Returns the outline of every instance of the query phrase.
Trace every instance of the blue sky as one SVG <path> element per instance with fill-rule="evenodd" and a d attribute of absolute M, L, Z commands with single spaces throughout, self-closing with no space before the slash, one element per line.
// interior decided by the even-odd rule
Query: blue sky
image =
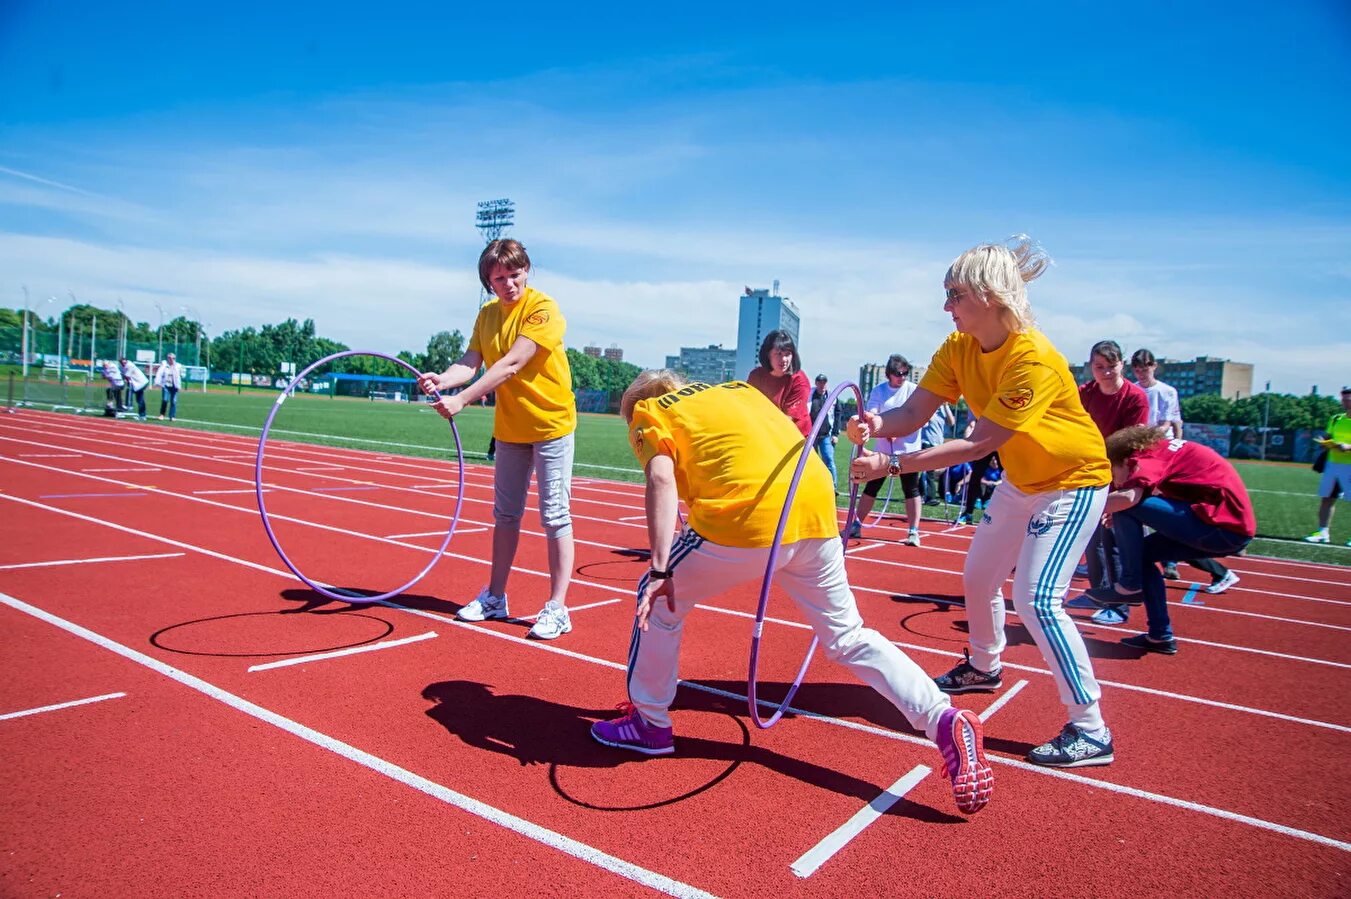
<path fill-rule="evenodd" d="M 74 294 L 154 323 L 156 306 L 195 309 L 213 330 L 311 316 L 325 336 L 384 351 L 421 347 L 433 330 L 470 327 L 476 299 L 474 203 L 507 196 L 518 203 L 516 230 L 536 261 L 535 285 L 558 298 L 569 321 L 569 344 L 620 344 L 635 363 L 655 366 L 681 345 L 734 344 L 737 296 L 776 279 L 803 312 L 801 351 L 807 368 L 842 378 L 894 351 L 925 361 L 951 325 L 941 310 L 941 274 L 968 245 L 1025 231 L 1044 243 L 1058 264 L 1031 289 L 1040 324 L 1073 362 L 1104 336 L 1177 359 L 1209 354 L 1256 364 L 1255 379 L 1287 392 L 1331 391 L 1351 378 L 1351 13 L 1345 3 L 1136 5 L 1119 10 L 1077 4 L 900 4 L 803 11 L 693 3 L 655 13 L 635 4 L 471 6 L 397 4 L 364 13 L 317 4 L 8 2 L 0 11 L 0 303 Z"/>

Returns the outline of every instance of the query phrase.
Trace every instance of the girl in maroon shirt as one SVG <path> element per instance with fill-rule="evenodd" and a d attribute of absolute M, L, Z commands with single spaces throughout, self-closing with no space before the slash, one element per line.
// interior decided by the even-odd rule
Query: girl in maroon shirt
<path fill-rule="evenodd" d="M 1230 463 L 1204 444 L 1161 437 L 1157 427 L 1137 426 L 1112 434 L 1106 441 L 1107 455 L 1112 465 L 1114 489 L 1106 504 L 1121 555 L 1122 580 L 1112 588 L 1090 590 L 1089 594 L 1104 601 L 1145 603 L 1149 633 L 1123 639 L 1124 644 L 1149 651 L 1171 654 L 1178 652 L 1168 613 L 1162 574 L 1155 563 L 1176 558 L 1211 558 L 1232 555 L 1246 547 L 1256 532 L 1256 520 L 1245 486 Z M 1145 537 L 1146 525 L 1155 532 Z"/>
<path fill-rule="evenodd" d="M 750 371 L 747 381 L 763 393 L 792 420 L 804 436 L 809 434 L 812 423 L 809 412 L 811 387 L 806 376 L 802 371 L 794 340 L 786 330 L 773 330 L 766 335 L 759 352 L 760 366 Z"/>

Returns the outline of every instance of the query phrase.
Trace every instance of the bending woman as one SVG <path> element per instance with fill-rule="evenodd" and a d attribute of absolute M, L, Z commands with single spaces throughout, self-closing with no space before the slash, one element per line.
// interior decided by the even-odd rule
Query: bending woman
<path fill-rule="evenodd" d="M 880 476 L 947 467 L 998 452 L 1006 475 L 974 533 L 963 571 L 970 644 L 966 659 L 935 681 L 945 693 L 992 692 L 1002 686 L 1000 658 L 1005 647 L 1003 584 L 1014 569 L 1013 604 L 1051 670 L 1070 719 L 1060 734 L 1027 754 L 1033 764 L 1063 767 L 1110 764 L 1114 759 L 1112 737 L 1099 708 L 1100 692 L 1084 642 L 1062 604 L 1073 570 L 1103 512 L 1110 475 L 1102 437 L 1083 408 L 1066 359 L 1035 326 L 1025 286 L 1047 268 L 1050 258 L 1023 235 L 1006 245 L 980 244 L 956 258 L 945 276 L 946 310 L 957 328 L 936 351 L 917 391 L 901 406 L 880 415 L 866 412 L 849 422 L 849 439 L 861 446 L 869 437 L 906 435 L 922 426 L 941 404 L 964 396 L 979 420 L 970 436 L 908 454 L 865 453 L 851 467 L 851 479 L 862 483 Z"/>

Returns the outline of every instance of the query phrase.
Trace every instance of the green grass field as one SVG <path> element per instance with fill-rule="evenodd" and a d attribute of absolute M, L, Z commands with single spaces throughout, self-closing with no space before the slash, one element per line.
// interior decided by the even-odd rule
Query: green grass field
<path fill-rule="evenodd" d="M 435 412 L 423 405 L 337 397 L 297 395 L 285 402 L 274 424 L 273 437 L 324 445 L 393 452 L 431 458 L 447 459 L 452 446 L 447 424 Z M 1318 475 L 1305 464 L 1240 462 L 1234 464 L 1248 487 L 1257 512 L 1259 535 L 1249 550 L 1257 554 L 1351 566 L 1351 549 L 1344 545 L 1351 537 L 1351 511 L 1340 509 L 1334 518 L 1331 546 L 1314 546 L 1300 541 L 1316 525 Z M 179 423 L 192 428 L 257 435 L 278 395 L 274 391 L 222 389 L 186 390 L 179 395 Z M 642 478 L 628 446 L 624 424 L 618 416 L 581 413 L 577 435 L 575 475 L 638 482 Z M 492 424 L 492 409 L 469 408 L 456 419 L 467 459 L 482 461 L 485 455 Z M 837 449 L 841 490 L 849 448 L 842 442 Z M 153 425 L 158 408 L 159 395 L 153 388 L 146 392 Z M 102 392 L 91 392 L 101 409 Z"/>

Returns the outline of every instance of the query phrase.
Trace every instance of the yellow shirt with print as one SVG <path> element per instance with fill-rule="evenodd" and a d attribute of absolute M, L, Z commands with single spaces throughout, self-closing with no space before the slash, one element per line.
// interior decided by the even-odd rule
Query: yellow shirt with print
<path fill-rule="evenodd" d="M 494 298 L 479 310 L 468 350 L 479 352 L 489 368 L 505 356 L 519 337 L 527 337 L 540 348 L 515 375 L 496 388 L 494 438 L 509 443 L 536 443 L 564 436 L 576 430 L 576 410 L 570 369 L 563 342 L 566 324 L 555 300 L 540 291 L 527 287 L 521 298 L 511 305 Z"/>
<path fill-rule="evenodd" d="M 636 403 L 629 438 L 642 468 L 657 454 L 672 458 L 679 496 L 690 507 L 689 526 L 709 541 L 728 547 L 757 548 L 770 546 L 805 441 L 795 424 L 761 393 L 744 382 L 731 382 L 714 386 L 695 382 L 677 391 Z M 783 536 L 784 545 L 811 538 L 838 537 L 834 487 L 826 467 L 816 453 L 810 453 Z"/>
<path fill-rule="evenodd" d="M 1008 481 L 1026 493 L 1107 485 L 1111 478 L 1103 437 L 1084 409 L 1066 359 L 1039 330 L 1030 330 L 1011 334 L 1000 348 L 984 353 L 975 337 L 957 332 L 950 335 L 936 352 L 919 386 L 952 403 L 963 395 L 974 414 L 1015 432 L 998 451 Z"/>

